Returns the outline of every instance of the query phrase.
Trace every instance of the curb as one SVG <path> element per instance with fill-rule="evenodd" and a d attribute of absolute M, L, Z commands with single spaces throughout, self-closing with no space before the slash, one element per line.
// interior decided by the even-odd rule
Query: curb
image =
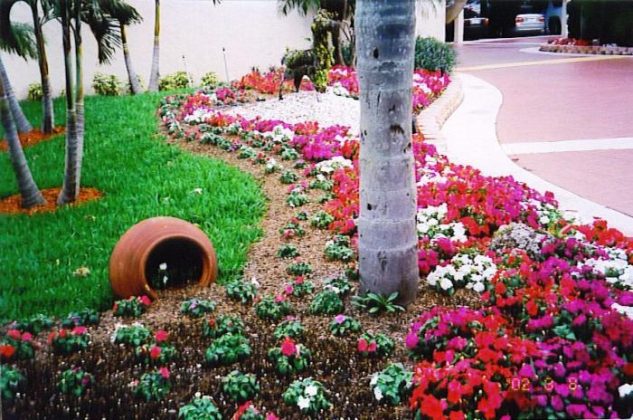
<path fill-rule="evenodd" d="M 624 47 L 602 46 L 588 46 L 566 45 L 543 44 L 539 47 L 539 51 L 544 52 L 574 54 L 601 55 L 622 55 L 629 56 L 633 55 L 633 47 Z"/>
<path fill-rule="evenodd" d="M 447 150 L 446 140 L 441 130 L 445 122 L 455 111 L 461 104 L 464 98 L 464 93 L 461 80 L 453 75 L 451 82 L 442 94 L 427 108 L 421 111 L 415 118 L 415 124 L 417 132 L 422 133 L 426 142 L 435 146 L 440 153 L 444 154 Z"/>

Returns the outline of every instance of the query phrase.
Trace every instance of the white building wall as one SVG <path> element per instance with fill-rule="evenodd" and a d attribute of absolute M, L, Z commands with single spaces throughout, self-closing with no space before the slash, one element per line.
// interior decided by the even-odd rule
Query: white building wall
<path fill-rule="evenodd" d="M 285 17 L 279 11 L 277 0 L 225 0 L 214 6 L 212 0 L 162 0 L 161 8 L 160 73 L 164 75 L 186 68 L 196 82 L 206 72 L 215 71 L 222 81 L 226 79 L 222 48 L 226 49 L 229 78 L 234 79 L 246 73 L 254 66 L 263 70 L 273 65 L 278 65 L 286 48 L 310 48 L 310 26 L 312 16 L 302 16 L 295 12 Z M 154 15 L 154 0 L 128 0 L 144 18 L 143 23 L 128 27 L 129 47 L 135 69 L 145 86 L 148 82 L 152 56 Z M 96 45 L 88 29 L 84 27 L 84 82 L 88 93 L 92 93 L 91 82 L 94 74 L 98 72 L 117 75 L 123 83 L 127 83 L 127 75 L 121 49 L 117 50 L 111 64 L 101 65 L 97 62 Z M 435 37 L 444 41 L 445 1 L 416 0 L 416 35 Z M 64 73 L 62 44 L 60 23 L 53 21 L 44 26 L 52 85 L 55 96 L 64 88 Z M 0 52 L 17 95 L 21 98 L 25 97 L 29 84 L 41 81 L 36 60 L 25 61 L 17 56 Z M 22 1 L 12 9 L 12 20 L 31 23 L 30 10 Z"/>

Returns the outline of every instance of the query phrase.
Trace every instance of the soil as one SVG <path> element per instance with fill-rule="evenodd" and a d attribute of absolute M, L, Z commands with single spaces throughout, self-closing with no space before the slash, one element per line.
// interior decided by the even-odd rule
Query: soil
<path fill-rule="evenodd" d="M 319 414 L 315 418 L 360 418 L 367 419 L 412 418 L 412 413 L 406 409 L 406 403 L 393 407 L 378 403 L 369 387 L 370 375 L 383 369 L 391 362 L 403 362 L 412 369 L 414 362 L 408 358 L 404 344 L 404 338 L 412 321 L 424 310 L 439 305 L 451 306 L 464 305 L 479 307 L 478 295 L 463 289 L 450 298 L 421 286 L 417 299 L 402 313 L 372 316 L 351 305 L 351 296 L 357 294 L 358 283 L 352 283 L 354 289 L 344 300 L 346 314 L 359 320 L 364 331 L 389 334 L 396 342 L 396 351 L 391 357 L 380 359 L 363 357 L 356 352 L 358 333 L 345 338 L 333 337 L 328 328 L 333 316 L 310 315 L 309 308 L 313 295 L 302 298 L 289 297 L 294 316 L 302 322 L 306 331 L 305 337 L 297 341 L 312 351 L 312 364 L 308 371 L 288 377 L 278 375 L 267 357 L 268 349 L 279 345 L 272 335 L 277 323 L 258 319 L 252 305 L 233 302 L 227 298 L 223 287 L 215 283 L 204 289 L 192 284 L 180 288 L 158 291 L 159 298 L 140 319 L 125 319 L 113 317 L 112 311 L 103 312 L 99 327 L 89 327 L 92 340 L 88 350 L 69 356 L 58 356 L 51 352 L 43 332 L 37 338 L 41 346 L 34 360 L 16 362 L 17 367 L 27 376 L 27 390 L 12 402 L 3 404 L 4 419 L 25 418 L 177 418 L 178 408 L 190 401 L 197 391 L 210 396 L 227 419 L 231 417 L 238 406 L 227 401 L 221 391 L 221 378 L 233 370 L 256 373 L 260 384 L 260 392 L 253 402 L 256 407 L 265 411 L 271 410 L 283 419 L 302 419 L 307 417 L 296 408 L 287 406 L 280 397 L 293 380 L 311 376 L 325 385 L 333 409 Z M 279 174 L 264 175 L 264 165 L 257 165 L 213 146 L 168 138 L 169 143 L 193 153 L 220 159 L 253 175 L 268 198 L 267 214 L 261 224 L 263 238 L 251 246 L 244 272 L 244 281 L 256 280 L 260 284 L 259 295 L 279 294 L 291 277 L 284 271 L 290 263 L 300 261 L 310 263 L 314 272 L 305 278 L 315 283 L 316 292 L 321 291 L 324 281 L 342 273 L 355 264 L 327 261 L 322 251 L 333 233 L 311 227 L 309 221 L 300 222 L 306 234 L 303 238 L 284 240 L 278 231 L 300 211 L 308 212 L 308 217 L 321 208 L 316 199 L 324 193 L 319 190 L 307 190 L 311 202 L 298 209 L 290 208 L 285 201 L 288 186 L 279 182 Z M 112 344 L 110 338 L 117 323 L 131 323 L 138 320 L 152 330 L 165 329 L 181 355 L 170 366 L 172 388 L 165 401 L 146 403 L 134 397 L 128 384 L 150 369 L 135 362 L 133 350 Z M 179 313 L 181 301 L 192 297 L 214 300 L 218 304 L 212 316 L 233 314 L 242 317 L 253 352 L 248 360 L 224 367 L 208 367 L 203 364 L 205 350 L 212 340 L 202 336 L 201 327 L 204 318 L 192 319 Z M 76 366 L 95 374 L 96 384 L 83 398 L 63 396 L 56 388 L 60 371 Z M 301 254 L 292 260 L 276 257 L 277 250 L 282 243 L 293 243 Z"/>
<path fill-rule="evenodd" d="M 25 214 L 29 215 L 54 212 L 59 208 L 56 203 L 61 187 L 40 190 L 47 203 L 27 209 L 21 208 L 21 198 L 20 194 L 16 194 L 6 197 L 0 199 L 0 214 L 8 214 L 12 215 L 19 214 Z M 76 201 L 68 205 L 75 206 L 90 201 L 98 199 L 104 194 L 95 188 L 81 188 L 79 195 Z"/>
<path fill-rule="evenodd" d="M 65 132 L 65 126 L 56 126 L 51 134 L 46 134 L 42 133 L 40 129 L 34 129 L 27 133 L 20 133 L 18 134 L 22 147 L 25 148 L 33 146 L 41 142 L 49 140 Z M 8 143 L 6 139 L 0 139 L 0 151 L 8 151 Z"/>

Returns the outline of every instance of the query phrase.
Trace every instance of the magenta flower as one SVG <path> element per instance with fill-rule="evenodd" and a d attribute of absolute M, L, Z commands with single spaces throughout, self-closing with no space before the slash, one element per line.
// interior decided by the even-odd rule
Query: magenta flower
<path fill-rule="evenodd" d="M 417 333 L 411 332 L 406 337 L 405 344 L 407 348 L 411 350 L 417 347 L 419 340 Z"/>
<path fill-rule="evenodd" d="M 334 319 L 337 324 L 341 324 L 348 318 L 343 314 L 338 314 Z"/>

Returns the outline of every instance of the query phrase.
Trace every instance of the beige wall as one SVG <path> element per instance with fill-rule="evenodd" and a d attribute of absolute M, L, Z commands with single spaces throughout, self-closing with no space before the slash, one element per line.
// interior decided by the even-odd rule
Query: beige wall
<path fill-rule="evenodd" d="M 215 7 L 211 0 L 166 0 L 161 2 L 161 40 L 160 71 L 162 75 L 184 69 L 185 65 L 196 81 L 207 71 L 215 71 L 223 81 L 225 74 L 222 47 L 226 48 L 229 76 L 233 79 L 247 73 L 253 65 L 265 69 L 272 65 L 278 65 L 286 47 L 295 48 L 309 48 L 310 24 L 311 18 L 300 16 L 296 13 L 286 17 L 279 14 L 276 0 L 225 0 Z M 128 39 L 134 67 L 146 85 L 149 80 L 152 53 L 154 10 L 154 0 L 128 0 L 144 18 L 143 23 L 129 27 Z M 64 88 L 63 68 L 63 57 L 60 25 L 56 22 L 49 22 L 44 28 L 47 41 L 47 50 L 54 93 L 60 92 Z M 127 83 L 127 76 L 121 50 L 117 51 L 111 65 L 99 65 L 96 58 L 96 44 L 87 31 L 84 36 L 85 50 L 84 54 L 85 80 L 86 86 L 90 85 L 95 72 L 118 74 Z M 33 60 L 26 62 L 18 57 L 2 53 L 14 88 L 19 96 L 24 98 L 29 83 L 40 82 L 37 62 Z M 13 8 L 12 19 L 30 23 L 30 10 L 21 2 Z"/>
<path fill-rule="evenodd" d="M 294 13 L 286 17 L 279 12 L 276 0 L 224 0 L 214 7 L 212 0 L 164 0 L 161 4 L 161 40 L 160 71 L 162 75 L 186 68 L 197 82 L 206 71 L 215 71 L 223 81 L 226 77 L 222 49 L 226 49 L 229 76 L 232 80 L 244 74 L 254 66 L 265 69 L 272 65 L 278 65 L 285 48 L 309 48 L 311 18 Z M 144 83 L 148 84 L 152 53 L 154 0 L 128 0 L 145 19 L 141 24 L 130 26 L 128 33 L 130 50 L 134 66 Z M 121 51 L 117 51 L 110 65 L 99 65 L 96 58 L 96 44 L 87 30 L 84 35 L 84 51 L 85 83 L 89 93 L 94 72 L 118 74 L 122 81 L 127 82 L 127 75 Z M 417 0 L 417 34 L 444 39 L 444 1 Z M 54 93 L 58 94 L 64 88 L 63 61 L 60 24 L 54 21 L 44 26 L 51 77 Z M 25 97 L 29 83 L 39 82 L 39 73 L 36 60 L 25 61 L 17 56 L 1 53 L 14 88 L 19 97 Z M 30 10 L 20 1 L 12 10 L 12 20 L 30 22 Z"/>

